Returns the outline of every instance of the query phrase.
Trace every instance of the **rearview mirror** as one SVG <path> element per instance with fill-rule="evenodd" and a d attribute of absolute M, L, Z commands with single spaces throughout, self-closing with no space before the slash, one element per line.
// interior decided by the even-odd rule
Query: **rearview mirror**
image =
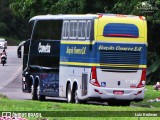
<path fill-rule="evenodd" d="M 22 47 L 25 43 L 27 41 L 22 41 L 19 45 L 17 51 L 17 57 L 20 58 L 22 57 Z"/>
<path fill-rule="evenodd" d="M 17 50 L 17 57 L 20 58 L 21 58 L 22 55 L 21 50 L 21 46 L 19 46 Z"/>

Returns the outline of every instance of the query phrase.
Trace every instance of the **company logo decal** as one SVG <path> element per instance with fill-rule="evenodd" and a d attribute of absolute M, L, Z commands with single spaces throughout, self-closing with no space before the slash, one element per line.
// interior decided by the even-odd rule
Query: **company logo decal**
<path fill-rule="evenodd" d="M 47 45 L 42 45 L 40 41 L 38 48 L 38 52 L 41 53 L 50 53 L 51 47 L 52 46 L 47 43 Z"/>
<path fill-rule="evenodd" d="M 128 47 L 114 46 L 108 46 L 100 45 L 99 48 L 99 50 L 115 50 L 128 51 L 141 51 L 142 49 L 142 47 Z"/>
<path fill-rule="evenodd" d="M 160 9 L 158 7 L 160 3 L 158 1 L 148 0 L 150 1 L 139 2 L 136 9 L 141 13 L 154 13 Z"/>
<path fill-rule="evenodd" d="M 67 45 L 66 54 L 72 55 L 70 54 L 78 54 L 82 55 L 86 54 L 86 47 L 79 48 L 75 47 L 68 47 Z"/>

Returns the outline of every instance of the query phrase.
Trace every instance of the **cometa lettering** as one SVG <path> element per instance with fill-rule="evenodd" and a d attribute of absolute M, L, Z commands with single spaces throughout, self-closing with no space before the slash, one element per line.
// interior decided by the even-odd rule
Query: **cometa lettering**
<path fill-rule="evenodd" d="M 51 46 L 49 44 L 45 45 L 41 45 L 41 43 L 39 43 L 38 49 L 39 53 L 50 53 Z"/>

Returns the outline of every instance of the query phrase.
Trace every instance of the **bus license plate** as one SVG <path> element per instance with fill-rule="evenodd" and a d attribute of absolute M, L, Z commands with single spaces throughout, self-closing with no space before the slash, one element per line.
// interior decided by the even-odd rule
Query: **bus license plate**
<path fill-rule="evenodd" d="M 124 91 L 120 90 L 115 90 L 114 89 L 113 94 L 119 95 L 123 95 L 124 93 Z"/>

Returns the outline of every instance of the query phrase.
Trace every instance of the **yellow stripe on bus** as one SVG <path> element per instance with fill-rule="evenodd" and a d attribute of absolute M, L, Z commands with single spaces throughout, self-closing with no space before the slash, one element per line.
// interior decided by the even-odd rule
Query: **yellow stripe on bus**
<path fill-rule="evenodd" d="M 93 45 L 97 42 L 103 42 L 118 43 L 127 43 L 142 44 L 146 44 L 146 42 L 144 42 L 144 38 L 135 38 L 137 39 L 133 38 L 135 39 L 131 38 L 132 39 L 124 38 L 118 38 L 106 37 L 101 36 L 97 37 L 97 40 L 91 41 L 74 41 L 70 40 L 64 41 L 62 39 L 61 44 L 69 44 L 84 45 Z"/>
<path fill-rule="evenodd" d="M 114 42 L 119 43 L 136 43 L 139 44 L 137 43 L 146 44 L 146 40 L 143 38 L 124 38 L 116 37 L 118 38 L 114 37 L 110 37 L 98 36 L 96 40 L 97 41 L 111 42 L 114 43 Z"/>
<path fill-rule="evenodd" d="M 127 67 L 136 68 L 146 68 L 146 65 L 139 65 L 127 64 L 129 65 L 123 64 L 107 64 L 93 63 L 87 63 L 73 62 L 60 62 L 61 65 L 71 65 L 75 66 L 73 65 L 78 66 L 101 66 L 114 67 L 119 67 L 123 68 Z"/>

